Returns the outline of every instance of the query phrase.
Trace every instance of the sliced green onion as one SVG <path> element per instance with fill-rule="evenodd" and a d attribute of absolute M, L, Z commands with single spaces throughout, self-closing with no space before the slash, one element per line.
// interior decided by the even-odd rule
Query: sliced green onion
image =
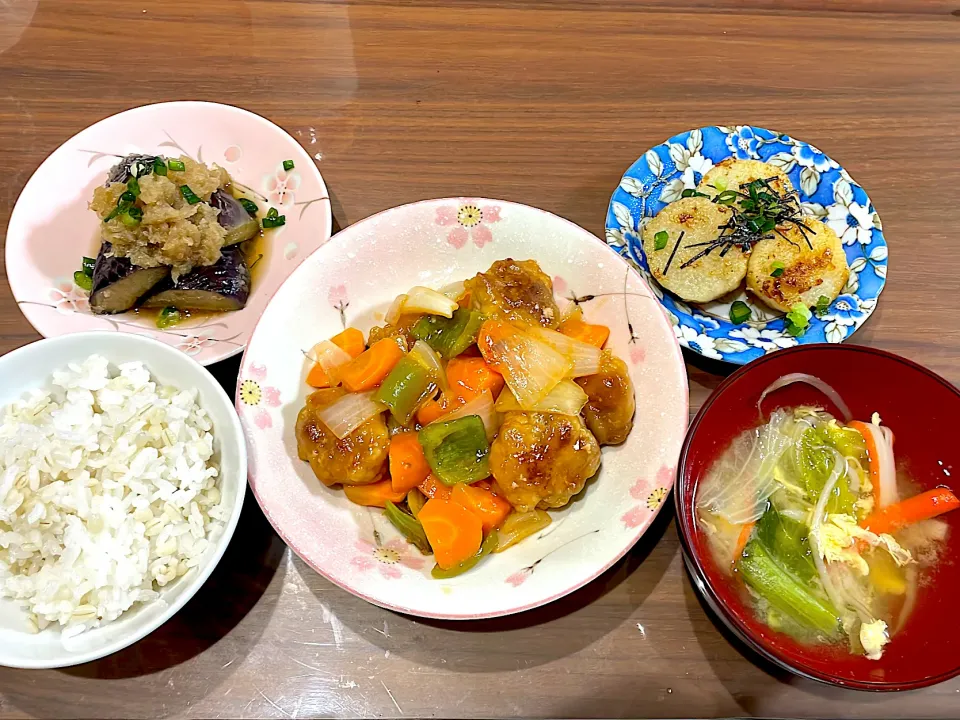
<path fill-rule="evenodd" d="M 734 324 L 738 325 L 748 321 L 752 314 L 750 307 L 742 301 L 737 300 L 731 305 L 729 313 L 730 321 Z"/>
<path fill-rule="evenodd" d="M 185 165 L 181 160 L 176 160 L 170 159 L 167 164 L 170 170 L 177 171 L 185 171 Z"/>
<path fill-rule="evenodd" d="M 732 190 L 724 190 L 717 195 L 714 199 L 715 203 L 723 205 L 733 205 L 737 200 L 740 194 L 739 192 Z"/>
<path fill-rule="evenodd" d="M 239 198 L 238 202 L 241 204 L 248 214 L 255 217 L 258 213 L 258 207 L 255 203 L 250 200 L 246 198 Z"/>
<path fill-rule="evenodd" d="M 655 245 L 654 243 L 655 250 L 661 250 L 665 248 L 667 244 L 668 240 L 668 233 L 665 231 L 658 231 L 654 236 Z"/>
<path fill-rule="evenodd" d="M 177 324 L 183 319 L 179 310 L 175 307 L 166 307 L 161 310 L 156 321 L 156 326 L 160 329 L 164 329 Z"/>
<path fill-rule="evenodd" d="M 710 196 L 704 193 L 699 192 L 695 189 L 688 189 L 690 188 L 682 190 L 681 197 L 685 198 L 694 197 L 704 197 L 709 198 Z"/>
<path fill-rule="evenodd" d="M 295 165 L 294 166 L 294 161 L 290 160 L 284 160 L 282 164 L 283 168 L 285 171 L 289 171 L 293 169 Z"/>
<path fill-rule="evenodd" d="M 280 215 L 279 214 L 276 208 L 270 207 L 266 214 L 266 217 L 271 219 L 276 218 Z"/>
<path fill-rule="evenodd" d="M 153 167 L 153 171 L 156 175 L 166 176 L 168 171 L 167 167 L 162 158 L 158 157 L 154 159 Z"/>
<path fill-rule="evenodd" d="M 808 328 L 810 319 L 813 315 L 803 302 L 798 302 L 792 306 L 791 310 L 785 315 L 786 330 L 791 336 L 798 337 L 802 336 Z"/>
<path fill-rule="evenodd" d="M 135 197 L 139 196 L 141 192 L 139 182 L 136 176 L 131 176 L 127 182 L 128 193 L 129 191 Z"/>
<path fill-rule="evenodd" d="M 784 264 L 780 261 L 774 261 L 771 266 L 770 276 L 775 278 L 780 277 L 783 273 L 785 268 Z"/>
<path fill-rule="evenodd" d="M 285 224 L 285 216 L 280 215 L 275 217 L 267 217 L 262 220 L 262 227 L 265 229 L 269 229 L 284 226 Z"/>
<path fill-rule="evenodd" d="M 92 277 L 88 275 L 83 271 L 76 271 L 73 276 L 74 282 L 77 286 L 87 291 L 91 291 L 93 284 Z"/>
<path fill-rule="evenodd" d="M 82 262 L 82 267 L 84 274 L 92 277 L 96 264 L 96 258 L 83 257 Z"/>
<path fill-rule="evenodd" d="M 127 190 L 122 193 L 119 197 L 118 202 L 118 206 L 122 207 L 131 205 L 136 199 L 136 195 L 132 191 Z"/>
<path fill-rule="evenodd" d="M 180 189 L 181 194 L 188 204 L 193 205 L 201 202 L 200 198 L 192 191 L 188 185 L 181 185 L 179 189 Z"/>
<path fill-rule="evenodd" d="M 829 298 L 825 296 L 819 296 L 814 312 L 815 311 L 817 317 L 821 317 L 825 315 L 829 309 L 831 302 Z"/>

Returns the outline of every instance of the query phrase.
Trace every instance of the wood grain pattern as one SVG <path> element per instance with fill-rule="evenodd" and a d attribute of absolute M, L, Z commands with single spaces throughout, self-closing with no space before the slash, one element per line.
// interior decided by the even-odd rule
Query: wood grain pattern
<path fill-rule="evenodd" d="M 318 2 L 303 0 L 137 0 L 11 0 L 0 4 L 0 224 L 4 229 L 20 189 L 44 157 L 68 137 L 101 117 L 147 102 L 199 98 L 239 105 L 277 121 L 314 154 L 331 192 L 335 220 L 341 227 L 390 206 L 435 196 L 470 195 L 497 197 L 544 207 L 602 236 L 605 207 L 622 171 L 644 150 L 681 130 L 708 124 L 751 123 L 782 130 L 831 152 L 869 190 L 884 221 L 891 256 L 889 281 L 877 311 L 855 341 L 894 350 L 960 382 L 960 263 L 953 220 L 960 148 L 960 3 L 943 0 L 694 0 L 610 3 L 597 0 L 469 0 Z M 141 643 L 101 662 L 59 672 L 0 671 L 0 717 L 493 716 L 956 716 L 960 681 L 901 696 L 876 696 L 821 687 L 777 673 L 720 632 L 689 585 L 669 512 L 625 560 L 592 585 L 546 608 L 503 620 L 460 625 L 409 619 L 372 607 L 328 584 L 289 553 L 266 523 L 251 496 L 235 540 L 210 583 L 176 618 Z M 37 338 L 16 307 L 5 279 L 0 280 L 0 352 Z M 715 365 L 690 361 L 692 408 L 697 408 L 720 380 Z M 216 371 L 230 389 L 238 364 L 229 361 Z"/>

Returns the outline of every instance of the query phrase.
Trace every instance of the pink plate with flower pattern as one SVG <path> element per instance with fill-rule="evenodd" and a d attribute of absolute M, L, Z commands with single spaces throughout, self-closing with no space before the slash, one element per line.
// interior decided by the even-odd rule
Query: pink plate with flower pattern
<path fill-rule="evenodd" d="M 504 201 L 442 198 L 391 209 L 348 227 L 303 262 L 270 301 L 247 346 L 238 381 L 237 406 L 248 442 L 251 486 L 264 512 L 279 534 L 306 563 L 332 582 L 366 600 L 403 613 L 443 619 L 476 619 L 520 612 L 556 600 L 596 578 L 622 557 L 647 530 L 669 494 L 688 418 L 686 370 L 672 328 L 644 280 L 602 241 L 571 222 L 541 210 Z M 551 526 L 504 552 L 492 555 L 471 571 L 450 580 L 434 580 L 429 573 L 433 563 L 401 538 L 378 510 L 352 505 L 339 489 L 325 488 L 297 456 L 294 423 L 307 395 L 305 351 L 349 325 L 365 330 L 380 323 L 393 298 L 415 285 L 441 287 L 487 269 L 495 260 L 508 258 L 536 260 L 553 279 L 557 296 L 580 303 L 588 320 L 611 327 L 609 347 L 627 362 L 636 389 L 637 409 L 634 429 L 623 446 L 604 448 L 600 476 L 565 508 L 554 512 Z"/>
<path fill-rule="evenodd" d="M 312 159 L 294 139 L 275 124 L 248 111 L 225 105 L 202 102 L 171 102 L 135 108 L 101 120 L 66 141 L 43 162 L 25 186 L 12 213 L 6 240 L 6 265 L 8 280 L 21 311 L 45 338 L 85 330 L 108 330 L 146 335 L 176 347 L 206 365 L 241 352 L 267 302 L 288 275 L 301 261 L 330 238 L 332 217 L 326 187 Z M 87 207 L 95 187 L 105 182 L 109 170 L 120 158 L 131 153 L 188 156 L 200 162 L 221 165 L 265 207 L 276 207 L 286 218 L 286 226 L 268 232 L 263 243 L 263 256 L 254 272 L 250 299 L 242 310 L 198 317 L 164 330 L 156 328 L 155 319 L 131 312 L 110 316 L 94 316 L 89 309 L 87 292 L 74 283 L 73 276 L 84 256 L 95 257 L 99 244 L 99 218 Z M 284 160 L 294 160 L 294 168 L 288 172 L 283 169 Z"/>

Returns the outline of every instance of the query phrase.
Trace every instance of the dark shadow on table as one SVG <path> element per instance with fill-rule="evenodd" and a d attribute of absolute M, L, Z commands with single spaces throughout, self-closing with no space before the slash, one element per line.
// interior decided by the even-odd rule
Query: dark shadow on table
<path fill-rule="evenodd" d="M 684 602 L 698 643 L 718 680 L 724 685 L 732 699 L 749 715 L 770 714 L 770 706 L 762 704 L 762 696 L 768 693 L 767 688 L 775 684 L 785 685 L 830 702 L 855 702 L 861 705 L 883 703 L 885 694 L 843 689 L 796 676 L 772 663 L 741 641 L 712 611 L 694 587 L 689 572 L 684 568 Z M 745 670 L 745 659 L 754 666 Z M 878 718 L 881 712 L 878 707 Z"/>
<path fill-rule="evenodd" d="M 391 612 L 387 617 L 388 631 L 379 629 L 384 623 L 384 611 L 365 602 L 334 586 L 314 573 L 298 559 L 294 562 L 311 591 L 322 603 L 333 611 L 343 624 L 382 650 L 419 664 L 463 672 L 496 672 L 534 667 L 574 654 L 621 626 L 647 598 L 668 568 L 674 553 L 665 543 L 657 547 L 673 517 L 672 502 L 667 504 L 641 539 L 630 552 L 599 578 L 567 596 L 540 608 L 503 618 L 456 622 L 417 618 Z M 625 588 L 614 596 L 609 595 L 622 584 Z"/>

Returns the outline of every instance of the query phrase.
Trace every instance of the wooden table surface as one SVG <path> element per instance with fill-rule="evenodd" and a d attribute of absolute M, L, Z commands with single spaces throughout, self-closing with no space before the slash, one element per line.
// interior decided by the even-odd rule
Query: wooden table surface
<path fill-rule="evenodd" d="M 571 219 L 602 237 L 606 204 L 624 169 L 646 149 L 678 131 L 710 124 L 751 123 L 788 132 L 828 151 L 868 189 L 883 220 L 890 249 L 890 277 L 879 308 L 855 340 L 904 354 L 960 382 L 960 258 L 953 215 L 960 178 L 960 2 L 929 0 L 674 0 L 614 3 L 597 0 L 359 0 L 355 2 L 204 0 L 0 0 L 0 227 L 5 228 L 19 191 L 43 158 L 71 135 L 109 114 L 158 100 L 199 99 L 239 105 L 276 121 L 318 157 L 339 228 L 393 205 L 443 195 L 489 196 L 535 205 Z M 140 643 L 103 661 L 61 671 L 0 670 L 0 717 L 617 716 L 955 716 L 959 713 L 960 681 L 893 697 L 843 691 L 788 677 L 766 665 L 718 630 L 684 574 L 672 513 L 667 511 L 628 557 L 593 584 L 545 608 L 502 620 L 461 624 L 416 620 L 375 608 L 327 583 L 286 550 L 250 496 L 235 538 L 210 582 L 174 619 Z M 0 350 L 5 352 L 37 338 L 13 302 L 5 277 L 0 283 Z M 690 365 L 693 410 L 720 380 L 712 367 Z M 214 369 L 232 387 L 237 360 Z"/>

